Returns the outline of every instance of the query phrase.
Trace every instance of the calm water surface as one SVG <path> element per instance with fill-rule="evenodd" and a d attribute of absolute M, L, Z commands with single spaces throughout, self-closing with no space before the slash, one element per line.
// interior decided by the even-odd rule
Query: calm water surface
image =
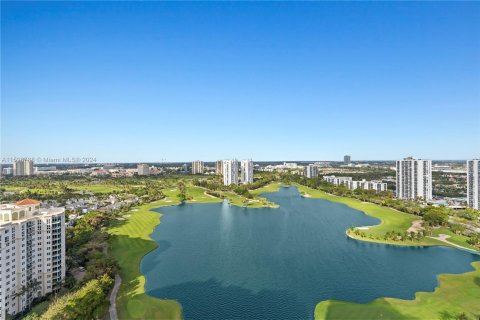
<path fill-rule="evenodd" d="M 160 246 L 142 260 L 141 269 L 147 278 L 146 291 L 150 296 L 177 300 L 182 304 L 184 319 L 312 319 L 316 303 L 329 298 L 364 303 L 380 297 L 414 298 L 414 293 L 420 291 L 432 291 L 437 285 L 436 275 L 443 273 L 462 273 L 472 270 L 470 263 L 480 259 L 477 255 L 446 247 L 405 247 L 385 245 L 352 240 L 345 235 L 345 230 L 353 224 L 357 226 L 379 224 L 378 220 L 344 205 L 320 199 L 302 198 L 295 187 L 281 188 L 279 192 L 265 195 L 269 200 L 279 204 L 280 208 L 247 209 L 220 203 L 212 204 L 187 204 L 157 209 L 163 214 L 161 223 L 151 236 Z"/>

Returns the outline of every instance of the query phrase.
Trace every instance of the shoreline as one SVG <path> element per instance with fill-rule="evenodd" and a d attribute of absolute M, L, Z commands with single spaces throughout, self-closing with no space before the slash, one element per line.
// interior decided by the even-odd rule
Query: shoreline
<path fill-rule="evenodd" d="M 111 254 L 119 264 L 122 281 L 116 296 L 116 310 L 119 319 L 183 319 L 181 302 L 171 299 L 162 299 L 148 295 L 145 289 L 147 279 L 141 270 L 141 262 L 146 255 L 159 248 L 158 244 L 151 236 L 160 224 L 163 213 L 156 209 L 176 206 L 181 204 L 176 197 L 178 189 L 166 190 L 164 199 L 142 204 L 133 208 L 124 216 L 125 220 L 117 220 L 115 225 L 109 226 L 108 231 L 110 235 L 109 244 Z M 245 207 L 228 199 L 205 197 L 211 201 L 204 199 L 197 199 L 193 202 L 185 201 L 186 204 L 198 204 L 221 203 L 226 200 L 231 205 L 249 209 L 264 208 L 277 208 L 278 204 L 269 205 L 251 206 Z M 278 187 L 273 191 L 269 185 L 256 190 L 268 189 L 264 192 L 278 192 Z M 254 196 L 260 196 L 258 192 Z M 201 196 L 207 196 L 202 192 Z"/>
<path fill-rule="evenodd" d="M 331 299 L 320 301 L 316 306 L 314 312 L 314 320 L 327 319 L 333 314 L 332 318 L 352 319 L 358 319 L 355 313 L 362 314 L 364 318 L 373 319 L 378 319 L 382 318 L 387 319 L 417 319 L 436 319 L 438 316 L 437 312 L 441 313 L 447 311 L 457 311 L 460 313 L 468 313 L 474 316 L 480 311 L 480 305 L 475 303 L 480 296 L 480 291 L 478 288 L 477 280 L 480 275 L 480 260 L 469 263 L 473 270 L 458 274 L 444 273 L 437 275 L 437 285 L 433 291 L 416 291 L 413 299 L 406 299 L 387 297 L 380 297 L 366 303 L 359 303 L 347 301 Z M 450 283 L 458 283 L 459 282 L 464 286 L 452 287 Z M 477 296 L 470 293 L 472 290 L 477 292 Z M 453 316 L 448 319 L 458 319 Z M 459 302 L 451 302 L 454 300 Z"/>
<path fill-rule="evenodd" d="M 385 245 L 389 245 L 403 247 L 432 247 L 436 246 L 445 247 L 462 250 L 473 254 L 480 255 L 480 252 L 469 248 L 460 246 L 450 242 L 441 240 L 433 237 L 426 236 L 430 238 L 445 243 L 433 244 L 426 245 L 419 243 L 418 244 L 412 243 L 406 243 L 392 242 L 394 243 L 386 242 L 380 242 L 375 239 L 365 238 L 360 237 L 358 238 L 349 234 L 347 229 L 345 232 L 346 236 L 354 240 L 365 242 L 375 243 Z"/>
<path fill-rule="evenodd" d="M 409 227 L 410 227 L 415 220 L 419 220 L 420 217 L 399 211 L 393 208 L 385 207 L 369 202 L 363 202 L 357 199 L 346 197 L 342 197 L 329 194 L 320 190 L 310 188 L 302 185 L 292 184 L 291 186 L 297 187 L 300 193 L 309 191 L 310 198 L 315 198 L 338 203 L 343 204 L 353 209 L 360 211 L 369 216 L 379 219 L 380 221 L 379 225 L 369 226 L 362 226 L 356 227 L 356 229 L 373 232 L 380 232 L 382 227 L 386 227 L 387 222 L 384 216 L 370 212 L 368 208 L 363 208 L 350 205 L 351 203 L 359 202 L 360 206 L 370 206 L 374 209 L 380 210 L 386 213 L 389 211 L 394 211 L 394 214 L 400 214 L 396 216 L 396 218 L 401 217 L 410 220 Z M 465 248 L 470 252 L 480 254 L 480 250 L 475 249 L 462 246 L 449 241 L 448 242 L 442 241 L 433 237 L 426 237 L 418 242 L 401 242 L 389 241 L 382 239 L 376 239 L 368 237 L 363 238 L 359 236 L 348 235 L 350 238 L 362 241 L 393 245 L 414 246 L 438 246 L 455 247 L 459 249 Z M 394 224 L 391 228 L 393 230 L 401 228 Z M 405 231 L 409 229 L 405 227 L 405 230 L 397 230 L 400 231 Z M 361 229 L 367 227 L 370 229 Z M 328 197 L 322 196 L 327 195 Z"/>
<path fill-rule="evenodd" d="M 141 270 L 141 262 L 145 256 L 159 247 L 157 243 L 150 236 L 161 223 L 162 213 L 153 210 L 153 209 L 180 204 L 176 201 L 170 202 L 165 202 L 169 200 L 169 196 L 165 199 L 159 200 L 141 205 L 135 208 L 137 211 L 130 213 L 130 217 L 124 221 L 118 221 L 123 224 L 110 227 L 108 231 L 111 237 L 109 240 L 110 248 L 110 253 L 118 263 L 120 267 L 120 274 L 122 278 L 122 282 L 118 291 L 116 299 L 117 314 L 119 319 L 169 318 L 170 319 L 182 319 L 182 308 L 178 301 L 170 299 L 160 299 L 149 296 L 145 290 L 146 279 Z"/>
<path fill-rule="evenodd" d="M 132 209 L 128 214 L 131 215 L 124 221 L 117 221 L 121 224 L 127 225 L 132 224 L 141 226 L 134 238 L 129 230 L 118 231 L 125 226 L 113 226 L 109 232 L 113 238 L 117 236 L 129 238 L 123 239 L 130 245 L 124 246 L 121 239 L 111 239 L 112 253 L 117 254 L 116 259 L 121 267 L 121 274 L 124 279 L 119 289 L 116 301 L 119 318 L 142 319 L 147 317 L 156 318 L 182 319 L 182 304 L 175 300 L 160 299 L 149 295 L 145 290 L 146 282 L 146 277 L 141 271 L 141 262 L 146 255 L 160 247 L 151 237 L 161 222 L 162 213 L 154 209 L 173 206 L 181 204 L 174 197 L 171 193 L 164 199 L 141 205 Z M 430 239 L 439 243 L 392 243 L 376 239 L 356 237 L 350 235 L 346 229 L 346 235 L 352 239 L 367 242 L 379 243 L 385 245 L 410 246 L 434 246 L 432 245 L 456 247 L 436 239 Z M 274 183 L 255 190 L 254 197 L 260 197 L 264 193 L 278 192 L 280 187 L 296 187 L 300 194 L 302 189 L 309 187 L 293 185 L 287 186 L 278 183 Z M 373 226 L 363 226 L 375 228 L 384 225 L 384 220 L 378 216 L 370 214 L 367 210 L 362 210 L 351 206 L 341 201 L 336 201 L 320 196 L 316 196 L 309 192 L 310 198 L 322 199 L 346 205 L 365 214 L 380 219 L 380 224 Z M 335 300 L 325 300 L 317 303 L 314 312 L 317 320 L 317 310 L 320 304 L 324 306 L 339 303 L 350 303 L 348 302 L 339 302 Z M 145 240 L 149 243 L 143 243 L 140 249 L 135 243 Z M 189 204 L 210 203 L 200 200 Z M 241 206 L 226 199 L 230 205 Z M 132 262 L 135 268 L 130 274 L 127 270 L 132 268 Z M 468 253 L 479 254 L 468 249 L 464 247 Z M 313 189 L 322 195 L 326 194 L 319 190 Z M 125 257 L 126 252 L 132 253 L 129 257 Z M 369 303 L 378 300 L 391 298 L 379 298 Z M 334 196 L 340 200 L 345 197 Z M 358 304 L 366 307 L 369 304 Z M 374 204 L 368 203 L 372 206 L 379 206 Z M 438 290 L 437 286 L 433 294 Z M 261 206 L 267 208 L 270 206 Z"/>
<path fill-rule="evenodd" d="M 467 302 L 472 299 L 469 290 L 476 290 L 480 300 L 480 288 L 476 280 L 480 274 L 480 260 L 471 263 L 472 270 L 458 274 L 437 274 L 437 285 L 432 292 L 415 292 L 415 296 L 412 300 L 384 297 L 380 297 L 367 303 L 359 303 L 329 299 L 318 302 L 314 310 L 314 319 L 358 319 L 360 314 L 365 318 L 371 319 L 386 318 L 415 318 L 421 313 L 427 314 L 422 318 L 435 318 L 431 305 L 442 307 L 447 303 L 451 305 L 449 311 L 458 309 L 459 313 L 466 312 L 474 316 L 479 312 L 480 308 L 475 309 L 474 304 Z M 420 247 L 443 246 L 461 250 L 476 255 L 480 255 L 480 251 L 461 246 L 446 240 L 444 241 L 431 237 L 427 237 L 437 243 L 430 243 L 423 241 L 416 243 L 398 243 L 366 237 L 364 238 L 351 235 L 348 228 L 345 233 L 348 238 L 358 241 L 398 246 Z M 365 208 L 358 208 L 347 203 L 358 199 L 353 199 L 332 195 L 318 190 L 316 198 L 343 204 L 370 216 L 377 218 L 381 221 L 379 225 L 365 227 L 378 228 L 385 224 L 384 218 L 372 214 Z M 465 279 L 470 280 L 452 288 L 453 279 Z M 317 190 L 303 186 L 293 184 L 299 190 Z M 418 220 L 418 216 L 409 215 L 414 219 L 412 223 Z M 408 215 L 392 208 L 387 208 L 404 215 Z M 380 206 L 369 202 L 360 204 L 367 204 L 371 206 Z M 346 198 L 348 201 L 336 201 L 341 199 Z M 330 195 L 330 199 L 321 195 Z M 456 299 L 450 297 L 456 294 Z M 309 192 L 310 197 L 314 192 Z M 362 226 L 356 228 L 361 230 Z"/>

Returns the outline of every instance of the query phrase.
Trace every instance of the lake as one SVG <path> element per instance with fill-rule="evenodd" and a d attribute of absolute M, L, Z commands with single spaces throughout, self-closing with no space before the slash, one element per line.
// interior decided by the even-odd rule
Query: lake
<path fill-rule="evenodd" d="M 319 199 L 301 197 L 296 187 L 281 187 L 279 192 L 264 194 L 267 199 L 278 204 L 279 208 L 262 208 L 254 209 L 231 206 L 227 203 L 201 204 L 186 204 L 156 209 L 163 214 L 161 221 L 151 236 L 160 246 L 143 258 L 140 268 L 147 278 L 145 290 L 149 296 L 165 299 L 176 299 L 182 306 L 184 319 L 313 319 L 315 305 L 322 300 L 333 299 L 364 303 L 379 297 L 393 297 L 412 300 L 416 291 L 433 291 L 437 284 L 437 275 L 444 273 L 462 273 L 473 270 L 470 263 L 480 259 L 478 255 L 447 247 L 405 247 L 372 243 L 354 240 L 347 237 L 344 231 L 352 225 L 365 226 L 378 224 L 379 220 L 342 204 Z"/>

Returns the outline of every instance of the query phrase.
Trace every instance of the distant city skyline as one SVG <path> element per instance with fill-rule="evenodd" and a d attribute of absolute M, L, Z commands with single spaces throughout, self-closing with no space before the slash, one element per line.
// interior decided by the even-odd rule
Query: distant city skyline
<path fill-rule="evenodd" d="M 465 160 L 479 158 L 480 146 L 480 3 L 474 2 L 263 2 L 222 2 L 194 3 L 172 2 L 1 2 L 1 10 L 1 157 L 95 157 L 98 162 L 189 162 L 194 160 L 211 161 L 234 158 L 261 161 L 342 161 L 344 155 L 351 155 L 353 162 L 361 160 L 398 160 L 409 156 L 434 160 Z"/>
<path fill-rule="evenodd" d="M 79 166 L 83 165 L 106 164 L 160 164 L 185 164 L 188 166 L 192 166 L 192 160 L 186 159 L 187 160 L 166 161 L 155 160 L 149 161 L 103 161 L 81 162 L 45 162 L 37 161 L 33 160 L 33 165 L 47 166 L 66 165 L 75 165 Z M 317 162 L 336 162 L 346 167 L 343 160 L 311 159 L 298 159 L 294 160 L 276 159 L 271 159 L 269 160 L 253 160 L 253 163 L 294 163 L 313 164 Z M 353 164 L 371 162 L 391 162 L 394 166 L 396 161 L 401 159 L 358 159 L 350 161 Z M 465 164 L 469 161 L 474 160 L 479 160 L 478 158 L 466 159 L 423 159 L 422 160 L 430 160 L 433 162 L 447 162 L 451 161 Z M 202 160 L 193 160 L 197 161 L 217 167 L 219 162 L 223 165 L 223 161 L 230 159 L 223 159 L 215 160 L 206 159 Z M 14 163 L 12 162 L 2 162 L 0 165 L 3 168 L 11 168 Z M 223 174 L 223 169 L 219 171 Z"/>

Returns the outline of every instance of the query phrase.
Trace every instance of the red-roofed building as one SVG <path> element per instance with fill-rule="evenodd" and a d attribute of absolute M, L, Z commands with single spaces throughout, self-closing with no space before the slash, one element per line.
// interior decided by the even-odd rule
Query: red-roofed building
<path fill-rule="evenodd" d="M 15 204 L 19 206 L 30 205 L 36 205 L 41 203 L 41 202 L 36 200 L 27 198 L 16 202 Z"/>

